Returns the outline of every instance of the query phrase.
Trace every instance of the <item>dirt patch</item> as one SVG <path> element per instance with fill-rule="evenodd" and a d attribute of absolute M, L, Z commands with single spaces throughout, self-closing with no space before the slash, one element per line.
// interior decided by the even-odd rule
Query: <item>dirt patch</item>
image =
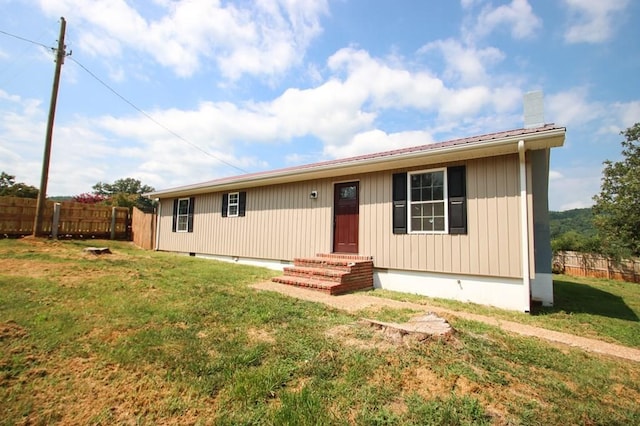
<path fill-rule="evenodd" d="M 338 340 L 342 345 L 364 350 L 370 350 L 375 349 L 381 351 L 388 351 L 396 349 L 396 345 L 381 335 L 374 332 L 370 327 L 357 323 L 352 324 L 340 325 L 329 329 L 324 333 L 327 337 Z"/>
<path fill-rule="evenodd" d="M 30 278 L 42 278 L 50 275 L 50 272 L 60 268 L 60 263 L 46 262 L 30 260 L 12 259 L 0 259 L 0 269 L 4 275 L 25 277 Z"/>
<path fill-rule="evenodd" d="M 426 366 L 422 366 L 413 370 L 405 370 L 402 379 L 403 384 L 402 387 L 406 393 L 415 393 L 426 399 L 431 399 L 437 396 L 442 396 L 450 394 L 453 384 L 450 380 L 446 380 L 437 373 Z"/>
<path fill-rule="evenodd" d="M 276 342 L 275 337 L 268 331 L 263 329 L 255 328 L 250 328 L 246 331 L 250 342 L 259 343 L 265 343 L 272 344 Z"/>
<path fill-rule="evenodd" d="M 19 325 L 14 321 L 11 320 L 0 324 L 0 340 L 11 339 L 19 339 L 27 336 L 28 334 L 25 328 Z"/>

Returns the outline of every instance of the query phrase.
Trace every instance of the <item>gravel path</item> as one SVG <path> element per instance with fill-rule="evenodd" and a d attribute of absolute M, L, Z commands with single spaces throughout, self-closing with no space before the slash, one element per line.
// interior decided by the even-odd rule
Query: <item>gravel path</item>
<path fill-rule="evenodd" d="M 385 307 L 401 309 L 412 309 L 422 312 L 432 312 L 443 317 L 453 316 L 485 323 L 498 327 L 509 332 L 542 339 L 552 342 L 579 348 L 591 352 L 621 358 L 633 361 L 640 362 L 640 349 L 633 348 L 546 329 L 505 320 L 497 319 L 492 317 L 447 309 L 428 305 L 397 301 L 373 296 L 363 293 L 356 293 L 334 296 L 307 289 L 265 281 L 251 286 L 257 290 L 272 291 L 300 299 L 325 304 L 332 307 L 350 312 L 356 312 L 367 308 L 378 307 Z"/>

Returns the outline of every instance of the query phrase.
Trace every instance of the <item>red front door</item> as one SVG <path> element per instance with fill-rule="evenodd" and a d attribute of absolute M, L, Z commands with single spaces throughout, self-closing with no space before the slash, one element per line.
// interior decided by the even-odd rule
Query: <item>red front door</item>
<path fill-rule="evenodd" d="M 334 252 L 351 253 L 358 253 L 359 190 L 359 182 L 337 183 L 334 190 L 334 243 L 333 248 Z"/>

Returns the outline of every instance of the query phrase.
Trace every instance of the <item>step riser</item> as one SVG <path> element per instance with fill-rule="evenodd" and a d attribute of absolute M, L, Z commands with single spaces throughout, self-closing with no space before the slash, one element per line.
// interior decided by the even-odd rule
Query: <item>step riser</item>
<path fill-rule="evenodd" d="M 331 270 L 349 272 L 350 268 L 347 263 L 343 264 L 335 263 L 329 263 L 322 261 L 314 261 L 307 259 L 302 260 L 298 259 L 294 259 L 294 267 L 313 268 L 322 268 Z"/>
<path fill-rule="evenodd" d="M 293 279 L 280 279 L 283 278 L 292 278 L 290 277 L 282 277 L 278 278 L 274 278 L 273 281 L 283 284 L 310 289 L 316 291 L 320 291 L 324 293 L 333 295 L 342 294 L 354 291 L 368 289 L 372 288 L 373 284 L 372 282 L 367 285 L 362 285 L 365 283 L 341 284 L 337 284 L 331 285 L 331 283 L 315 282 L 307 282 L 297 281 Z"/>
<path fill-rule="evenodd" d="M 347 293 L 353 291 L 373 288 L 373 262 L 371 258 L 363 256 L 329 254 L 331 255 L 320 255 L 315 258 L 294 258 L 294 267 L 284 267 L 284 276 L 274 278 L 273 281 L 285 284 L 311 289 L 333 295 Z"/>
<path fill-rule="evenodd" d="M 341 276 L 334 276 L 316 273 L 310 273 L 302 271 L 292 270 L 285 270 L 284 274 L 288 277 L 297 277 L 310 279 L 314 280 L 330 282 L 335 283 L 341 283 L 345 279 Z"/>

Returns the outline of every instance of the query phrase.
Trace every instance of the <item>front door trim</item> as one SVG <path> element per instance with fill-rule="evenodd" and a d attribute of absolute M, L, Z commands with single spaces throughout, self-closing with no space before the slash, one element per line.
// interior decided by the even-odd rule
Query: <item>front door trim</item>
<path fill-rule="evenodd" d="M 352 253 L 357 254 L 359 249 L 358 245 L 359 209 L 359 181 L 334 182 L 333 247 L 333 252 L 340 253 Z"/>

